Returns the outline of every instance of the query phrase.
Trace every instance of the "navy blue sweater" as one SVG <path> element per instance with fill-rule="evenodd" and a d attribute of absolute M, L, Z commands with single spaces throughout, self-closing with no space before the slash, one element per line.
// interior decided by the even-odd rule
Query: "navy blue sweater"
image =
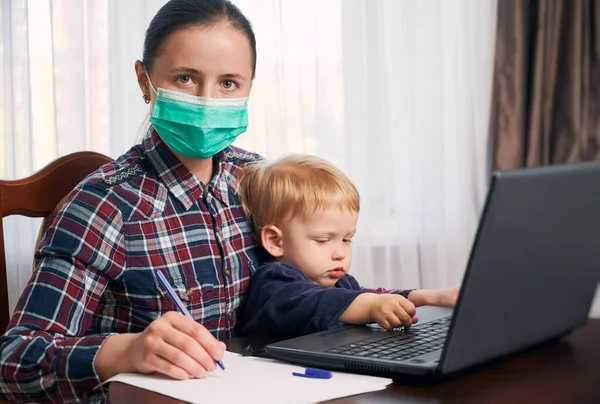
<path fill-rule="evenodd" d="M 247 301 L 240 309 L 238 316 L 238 327 L 236 335 L 240 336 L 249 335 L 265 335 L 289 338 L 332 328 L 340 325 L 339 318 L 359 294 L 366 292 L 379 293 L 397 293 L 407 297 L 410 290 L 394 290 L 390 291 L 382 289 L 370 290 L 362 288 L 352 275 L 344 275 L 332 288 L 312 283 L 296 266 L 280 262 L 269 262 L 262 265 L 252 277 Z"/>

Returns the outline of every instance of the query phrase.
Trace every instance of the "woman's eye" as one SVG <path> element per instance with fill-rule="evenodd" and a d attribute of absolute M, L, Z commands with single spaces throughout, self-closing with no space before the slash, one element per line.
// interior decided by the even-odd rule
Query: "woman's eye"
<path fill-rule="evenodd" d="M 347 239 L 343 239 L 343 242 L 346 243 L 352 243 L 352 239 L 348 238 Z"/>
<path fill-rule="evenodd" d="M 328 242 L 330 240 L 328 239 L 316 239 L 315 241 L 320 244 L 323 244 Z"/>
<path fill-rule="evenodd" d="M 230 80 L 225 80 L 222 85 L 225 90 L 231 90 L 235 88 L 237 86 L 236 83 Z"/>
<path fill-rule="evenodd" d="M 190 76 L 181 76 L 177 79 L 180 83 L 185 84 L 187 84 L 191 82 L 191 80 L 192 80 Z"/>

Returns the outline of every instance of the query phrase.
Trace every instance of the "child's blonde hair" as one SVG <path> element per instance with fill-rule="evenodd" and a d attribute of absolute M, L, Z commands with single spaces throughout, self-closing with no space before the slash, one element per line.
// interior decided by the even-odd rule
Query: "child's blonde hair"
<path fill-rule="evenodd" d="M 268 225 L 276 225 L 282 221 L 305 216 L 319 209 L 325 209 L 334 206 L 358 213 L 360 208 L 359 193 L 350 180 L 334 164 L 315 156 L 295 154 L 280 159 L 273 163 L 258 162 L 245 166 L 239 185 L 239 193 L 244 211 L 258 240 L 263 228 Z"/>

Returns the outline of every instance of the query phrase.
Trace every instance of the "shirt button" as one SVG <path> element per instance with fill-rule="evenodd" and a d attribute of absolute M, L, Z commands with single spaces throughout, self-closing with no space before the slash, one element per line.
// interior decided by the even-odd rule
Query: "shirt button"
<path fill-rule="evenodd" d="M 229 269 L 230 268 L 226 268 L 224 271 L 224 274 L 227 276 L 229 276 L 231 273 Z"/>
<path fill-rule="evenodd" d="M 193 293 L 192 289 L 188 289 L 186 292 L 186 295 L 189 297 L 191 297 Z"/>
<path fill-rule="evenodd" d="M 215 229 L 216 233 L 220 233 L 222 230 L 221 226 L 219 225 L 217 225 Z"/>

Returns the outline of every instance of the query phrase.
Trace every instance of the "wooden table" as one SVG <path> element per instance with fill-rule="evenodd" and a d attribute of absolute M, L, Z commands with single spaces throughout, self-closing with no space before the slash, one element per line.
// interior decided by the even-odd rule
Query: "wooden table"
<path fill-rule="evenodd" d="M 574 333 L 558 342 L 551 343 L 495 362 L 432 386 L 419 387 L 397 380 L 385 390 L 331 401 L 329 403 L 343 404 L 374 403 L 543 403 L 600 403 L 600 320 L 590 320 L 587 326 L 577 329 Z M 180 403 L 182 402 L 148 391 L 119 383 L 113 383 L 109 388 L 109 396 L 111 404 L 121 404 L 138 402 L 157 403 Z M 245 346 L 250 343 L 254 346 L 264 345 L 266 341 L 259 338 L 247 339 L 238 338 L 228 341 L 228 350 L 240 353 Z M 249 391 L 249 402 L 260 402 L 260 397 L 255 395 L 256 400 L 250 400 L 254 396 Z"/>

